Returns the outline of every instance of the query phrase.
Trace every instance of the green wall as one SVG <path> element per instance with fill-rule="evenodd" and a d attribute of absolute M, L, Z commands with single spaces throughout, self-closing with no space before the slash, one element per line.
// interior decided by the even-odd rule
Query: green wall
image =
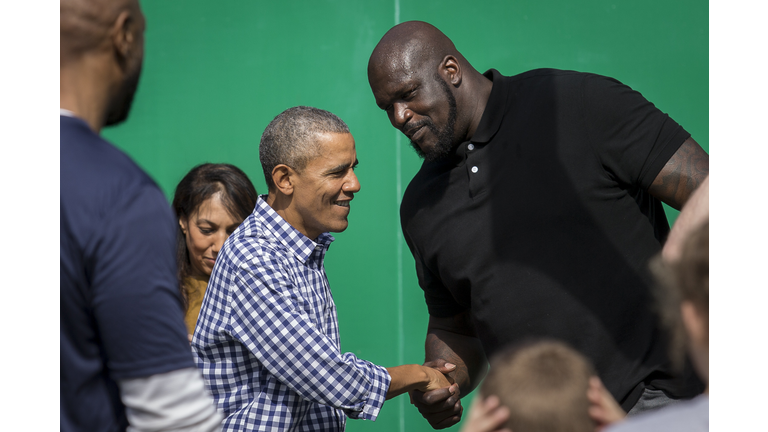
<path fill-rule="evenodd" d="M 396 0 L 363 2 L 354 0 L 265 2 L 259 1 L 143 1 L 147 23 L 144 71 L 129 122 L 104 131 L 104 135 L 131 155 L 157 181 L 169 199 L 177 182 L 192 166 L 204 162 L 235 163 L 250 176 L 260 194 L 267 192 L 258 159 L 258 138 L 269 121 L 282 110 L 297 105 L 310 105 L 333 111 L 348 123 L 356 140 L 360 165 L 357 171 L 362 188 L 352 205 L 349 229 L 338 235 L 325 263 L 339 312 L 342 349 L 384 366 L 422 362 L 427 314 L 410 255 L 399 231 L 398 206 L 402 192 L 421 162 L 376 106 L 365 76 L 368 56 L 381 36 L 395 23 L 410 20 L 427 20 L 449 36 L 468 60 L 480 71 L 493 67 L 507 76 L 542 66 L 587 71 L 614 77 L 639 91 L 684 126 L 703 147 L 708 150 L 708 3 L 699 0 L 591 1 L 558 0 L 469 2 Z M 432 430 L 405 396 L 386 403 L 377 422 L 348 421 L 349 431 Z"/>

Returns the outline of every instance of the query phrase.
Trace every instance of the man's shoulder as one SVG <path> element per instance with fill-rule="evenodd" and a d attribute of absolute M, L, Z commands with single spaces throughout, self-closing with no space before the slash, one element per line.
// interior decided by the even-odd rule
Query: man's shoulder
<path fill-rule="evenodd" d="M 172 211 L 165 197 L 154 181 L 124 153 L 96 134 L 81 120 L 62 116 L 60 142 L 60 207 L 61 229 L 71 233 L 82 248 L 98 235 L 114 230 L 120 230 L 129 224 L 137 225 L 139 219 L 153 225 L 152 229 L 160 229 L 164 238 L 175 236 Z M 147 229 L 137 233 L 144 235 L 153 230 Z"/>
<path fill-rule="evenodd" d="M 579 80 L 589 77 L 613 79 L 609 77 L 590 72 L 550 68 L 538 68 L 519 73 L 519 74 L 508 76 L 501 75 L 504 79 L 516 81 L 519 80 L 555 78 L 565 80 Z"/>
<path fill-rule="evenodd" d="M 570 70 L 564 70 L 552 68 L 538 68 L 510 76 L 498 75 L 505 80 L 506 84 L 517 89 L 509 96 L 518 98 L 527 91 L 538 95 L 543 91 L 550 91 L 553 93 L 560 93 L 569 89 L 578 90 L 583 88 L 586 91 L 591 91 L 593 86 L 610 86 L 618 84 L 623 84 L 618 80 L 611 77 L 595 73 Z M 584 86 L 590 86 L 586 89 Z"/>
<path fill-rule="evenodd" d="M 81 191 L 79 195 L 98 196 L 98 191 L 111 191 L 114 197 L 118 195 L 114 188 L 118 188 L 120 193 L 125 193 L 127 189 L 147 186 L 157 188 L 156 183 L 125 153 L 89 129 L 85 123 L 79 119 L 62 116 L 60 126 L 60 151 L 61 189 L 62 193 Z"/>
<path fill-rule="evenodd" d="M 243 222 L 230 236 L 223 246 L 220 254 L 226 264 L 232 269 L 238 269 L 249 272 L 257 272 L 265 268 L 273 268 L 281 266 L 289 257 L 289 251 L 274 235 L 266 226 L 261 219 L 252 213 Z"/>

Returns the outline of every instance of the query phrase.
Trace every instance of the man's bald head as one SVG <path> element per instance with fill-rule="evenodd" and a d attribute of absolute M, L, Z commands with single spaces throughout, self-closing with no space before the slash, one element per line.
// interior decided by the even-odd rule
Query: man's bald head
<path fill-rule="evenodd" d="M 137 88 L 143 61 L 145 20 L 137 0 L 60 0 L 60 42 L 61 104 L 85 119 L 97 132 L 102 126 L 116 124 L 126 119 Z"/>
<path fill-rule="evenodd" d="M 456 49 L 452 41 L 437 28 L 428 23 L 419 21 L 410 21 L 396 25 L 385 34 L 375 48 L 369 60 L 368 69 L 369 77 L 374 69 L 379 69 L 415 71 L 425 67 L 437 68 L 438 64 L 448 55 L 454 56 L 465 66 L 470 66 L 463 57 Z"/>
<path fill-rule="evenodd" d="M 101 49 L 106 49 L 109 45 L 112 30 L 121 13 L 127 10 L 134 19 L 141 17 L 141 11 L 137 0 L 60 0 L 60 55 L 62 64 L 76 59 L 86 53 Z"/>

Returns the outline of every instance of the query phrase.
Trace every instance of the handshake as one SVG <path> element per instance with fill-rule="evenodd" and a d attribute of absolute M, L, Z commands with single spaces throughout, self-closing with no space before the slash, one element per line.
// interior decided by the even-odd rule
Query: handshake
<path fill-rule="evenodd" d="M 455 382 L 453 375 L 458 366 L 441 359 L 428 362 L 423 365 L 406 365 L 389 368 L 387 369 L 391 377 L 390 387 L 386 399 L 390 399 L 408 391 L 411 404 L 415 405 L 424 418 L 428 420 L 431 426 L 436 429 L 442 429 L 454 425 L 460 421 L 463 410 L 460 399 L 461 395 L 459 384 Z"/>

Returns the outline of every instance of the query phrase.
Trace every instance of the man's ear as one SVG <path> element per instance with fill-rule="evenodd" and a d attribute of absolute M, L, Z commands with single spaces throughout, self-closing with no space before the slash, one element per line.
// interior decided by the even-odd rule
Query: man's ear
<path fill-rule="evenodd" d="M 272 179 L 275 185 L 276 189 L 284 195 L 289 196 L 293 194 L 294 188 L 294 179 L 297 173 L 290 167 L 284 164 L 279 164 L 272 169 Z"/>
<path fill-rule="evenodd" d="M 120 64 L 124 66 L 131 53 L 132 49 L 136 49 L 135 45 L 137 36 L 136 34 L 137 28 L 135 19 L 129 10 L 123 10 L 118 16 L 112 28 L 112 42 L 114 50 Z"/>
<path fill-rule="evenodd" d="M 459 86 L 462 80 L 462 70 L 460 65 L 458 61 L 455 57 L 451 55 L 447 55 L 440 64 L 439 71 L 441 75 L 445 79 L 450 83 L 455 86 Z"/>

